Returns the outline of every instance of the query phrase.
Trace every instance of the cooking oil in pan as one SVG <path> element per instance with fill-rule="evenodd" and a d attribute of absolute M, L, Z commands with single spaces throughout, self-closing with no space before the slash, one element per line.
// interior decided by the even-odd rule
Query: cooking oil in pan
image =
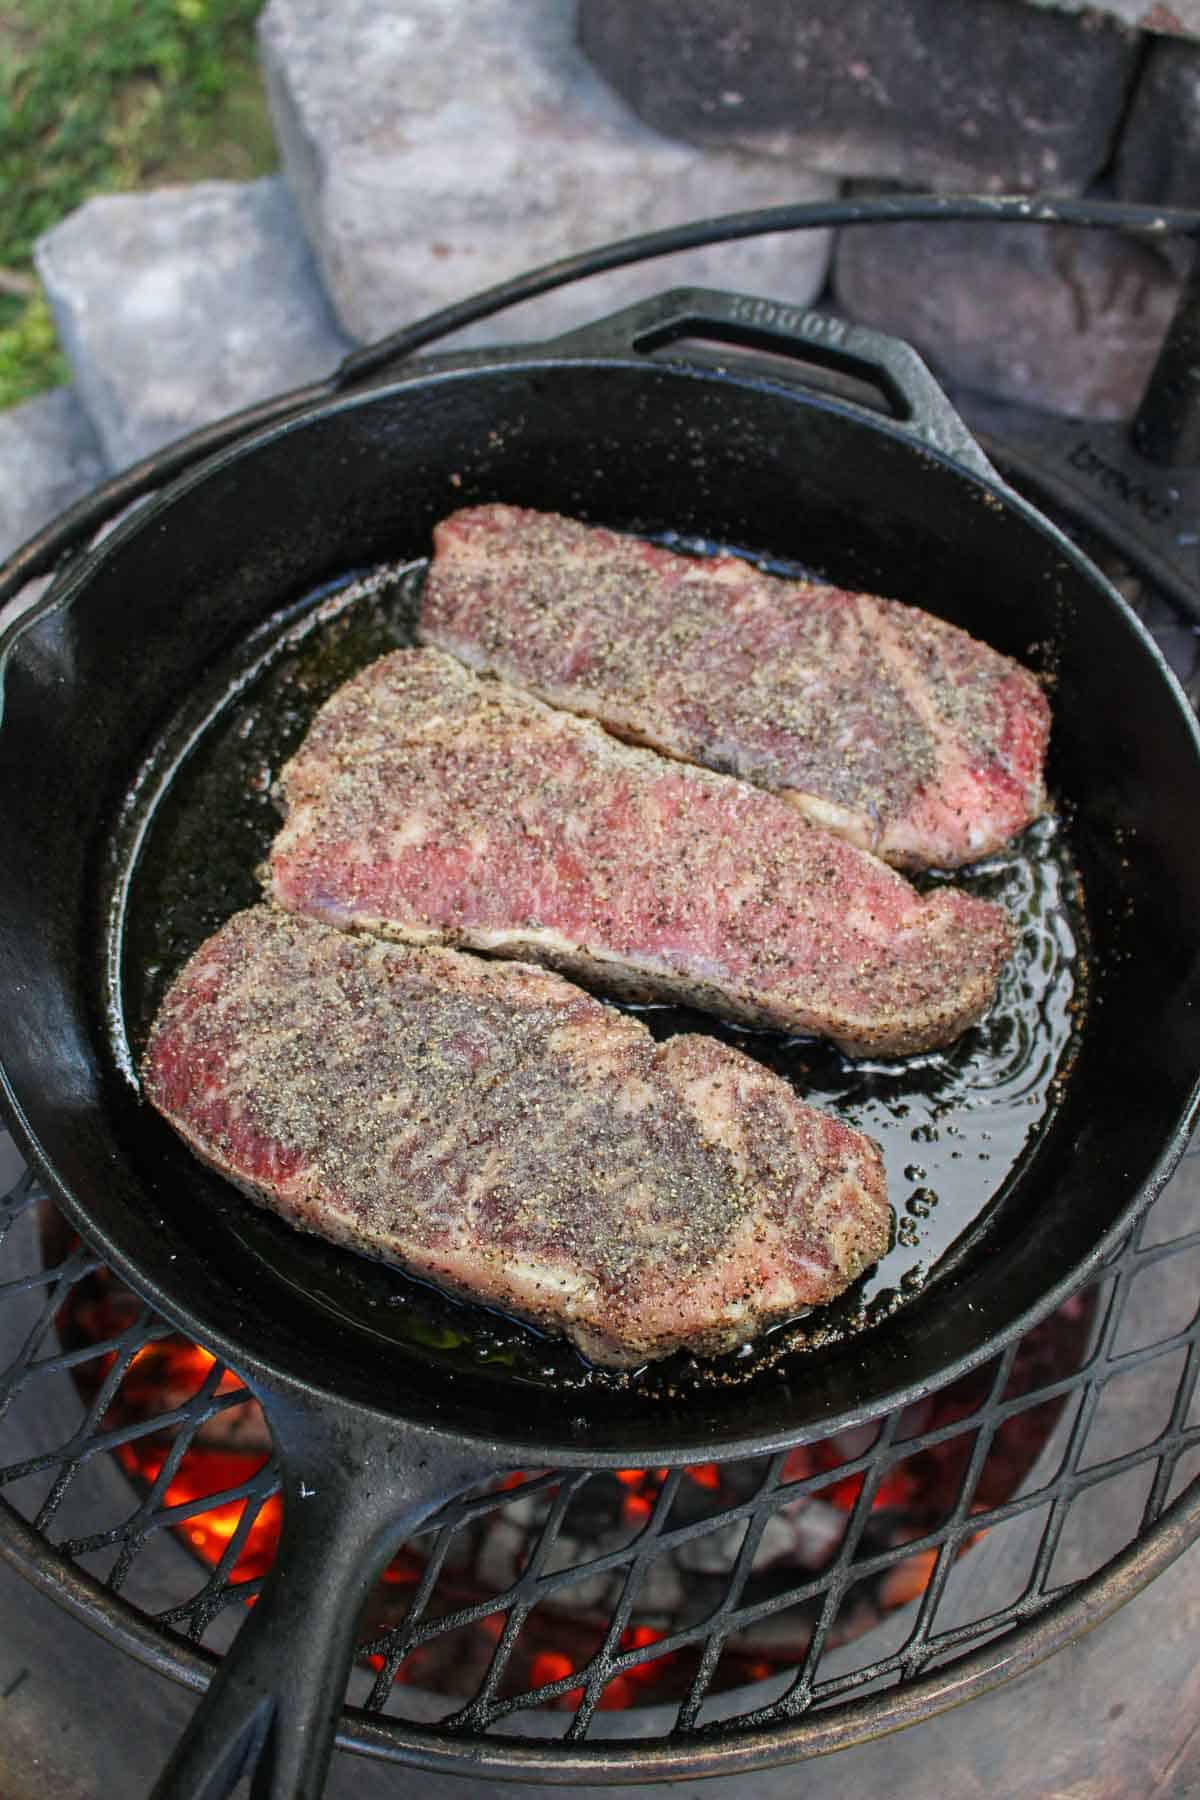
<path fill-rule="evenodd" d="M 1021 935 L 989 1015 L 944 1050 L 907 1058 L 851 1061 L 827 1044 L 729 1025 L 673 1005 L 632 1008 L 659 1038 L 680 1030 L 708 1032 L 738 1045 L 790 1081 L 805 1100 L 838 1113 L 882 1146 L 895 1218 L 892 1246 L 880 1263 L 835 1304 L 773 1329 L 738 1354 L 707 1365 L 683 1354 L 633 1375 L 590 1368 L 572 1347 L 496 1313 L 452 1300 L 419 1280 L 297 1233 L 230 1190 L 223 1226 L 257 1253 L 269 1275 L 370 1332 L 452 1368 L 539 1383 L 677 1395 L 692 1384 L 749 1380 L 765 1368 L 870 1326 L 983 1248 L 998 1228 L 1053 1115 L 1082 1020 L 1084 996 L 1083 913 L 1065 829 L 1048 816 L 1005 851 L 953 876 L 956 885 L 1004 905 Z M 125 910 L 121 981 L 127 1069 L 135 1065 L 162 993 L 191 951 L 232 913 L 260 898 L 255 874 L 279 825 L 272 784 L 324 699 L 367 661 L 411 641 L 425 562 L 344 581 L 308 598 L 264 626 L 238 663 L 195 699 L 156 752 L 152 815 L 140 825 L 141 847 Z M 933 873 L 918 886 L 950 879 Z"/>

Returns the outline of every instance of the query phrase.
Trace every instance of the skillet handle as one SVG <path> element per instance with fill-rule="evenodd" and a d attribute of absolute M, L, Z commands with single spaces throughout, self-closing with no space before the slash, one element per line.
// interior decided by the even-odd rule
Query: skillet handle
<path fill-rule="evenodd" d="M 857 377 L 878 389 L 907 434 L 996 486 L 1002 480 L 918 353 L 906 342 L 824 313 L 770 299 L 719 290 L 686 287 L 670 290 L 558 338 L 543 347 L 548 351 L 655 352 L 686 340 L 701 340 L 758 350 Z"/>
<path fill-rule="evenodd" d="M 267 1404 L 284 1471 L 284 1509 L 280 1542 L 269 1578 L 155 1786 L 151 1800 L 224 1800 L 252 1769 L 251 1800 L 317 1800 L 323 1789 L 355 1646 L 356 1629 L 364 1601 L 400 1543 L 425 1518 L 474 1483 L 498 1472 L 478 1454 L 400 1426 L 372 1427 L 350 1415 L 333 1421 L 308 1411 Z"/>

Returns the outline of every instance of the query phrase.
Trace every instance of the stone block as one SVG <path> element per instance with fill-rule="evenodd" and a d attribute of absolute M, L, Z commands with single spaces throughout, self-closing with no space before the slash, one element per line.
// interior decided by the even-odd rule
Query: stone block
<path fill-rule="evenodd" d="M 561 0 L 411 0 L 400 10 L 382 0 L 348 0 L 332 10 L 320 0 L 271 0 L 260 19 L 261 55 L 282 159 L 337 311 L 347 331 L 362 340 L 380 337 L 436 308 L 558 256 L 640 231 L 713 214 L 832 194 L 833 182 L 732 152 L 706 153 L 666 139 L 636 119 L 592 69 L 575 42 L 572 8 Z M 684 280 L 741 285 L 802 302 L 816 295 L 825 277 L 830 246 L 825 233 L 758 241 L 754 246 L 678 258 L 542 298 L 456 341 L 512 341 L 556 333 L 637 297 Z"/>
<path fill-rule="evenodd" d="M 119 469 L 190 430 L 331 371 L 348 347 L 328 307 L 303 232 L 282 181 L 277 176 L 249 183 L 214 182 L 92 199 L 38 240 L 35 258 L 78 389 L 111 466 Z"/>
<path fill-rule="evenodd" d="M 836 303 L 848 316 L 910 340 L 940 374 L 957 383 L 1059 414 L 1096 418 L 1127 418 L 1136 410 L 1179 292 L 1179 277 L 1162 251 L 1107 233 L 1055 226 L 888 225 L 842 233 L 833 271 Z"/>
<path fill-rule="evenodd" d="M 0 561 L 4 560 L 45 524 L 104 479 L 106 471 L 96 434 L 74 391 L 61 387 L 0 413 Z"/>
<path fill-rule="evenodd" d="M 580 39 L 596 66 L 649 124 L 699 144 L 733 147 L 849 177 L 888 178 L 941 189 L 1079 191 L 1106 162 L 1136 65 L 1137 38 L 1115 22 L 1092 15 L 1080 20 L 999 0 L 807 0 L 803 6 L 779 6 L 772 0 L 580 0 Z"/>
<path fill-rule="evenodd" d="M 1126 25 L 1163 34 L 1200 37 L 1200 0 L 1136 0 L 1029 0 L 1030 4 L 1068 13 L 1102 13 L 1117 19 Z"/>
<path fill-rule="evenodd" d="M 1164 39 L 1155 42 L 1148 50 L 1118 146 L 1114 171 L 1114 189 L 1120 198 L 1157 204 L 1193 207 L 1200 205 L 1200 46 Z"/>

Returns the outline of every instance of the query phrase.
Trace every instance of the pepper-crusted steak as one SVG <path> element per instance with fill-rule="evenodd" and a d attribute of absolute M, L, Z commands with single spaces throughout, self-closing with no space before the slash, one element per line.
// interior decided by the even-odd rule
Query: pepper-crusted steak
<path fill-rule="evenodd" d="M 268 859 L 268 897 L 340 927 L 418 943 L 448 943 L 537 960 L 632 998 L 677 997 L 732 1018 L 830 1037 L 851 1053 L 902 1053 L 948 1042 L 985 1011 L 1012 941 L 1003 909 L 945 887 L 924 898 L 876 858 L 809 824 L 790 805 L 754 787 L 620 742 L 595 724 L 472 674 L 451 658 L 427 649 L 395 651 L 352 678 L 325 705 L 279 781 L 288 816 Z"/>
<path fill-rule="evenodd" d="M 146 1096 L 204 1160 L 295 1226 L 399 1263 L 447 1288 L 565 1334 L 597 1362 L 628 1366 L 684 1347 L 710 1354 L 735 1348 L 769 1323 L 835 1297 L 887 1248 L 890 1218 L 880 1154 L 869 1138 L 800 1103 L 784 1081 L 733 1049 L 694 1034 L 657 1045 L 645 1027 L 540 968 L 364 940 L 261 906 L 236 916 L 198 950 L 171 987 L 154 1025 L 142 1068 Z"/>
<path fill-rule="evenodd" d="M 424 592 L 419 631 L 422 640 L 665 754 L 736 775 L 786 797 L 813 820 L 904 869 L 962 865 L 997 848 L 1046 809 L 1043 771 L 1050 710 L 1030 672 L 964 632 L 914 607 L 825 585 L 776 577 L 735 558 L 697 558 L 558 516 L 502 504 L 461 510 L 435 528 L 435 555 Z"/>

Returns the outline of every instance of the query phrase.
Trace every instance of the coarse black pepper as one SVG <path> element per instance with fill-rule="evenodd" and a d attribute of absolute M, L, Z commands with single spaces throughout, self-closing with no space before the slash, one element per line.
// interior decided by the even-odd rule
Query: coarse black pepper
<path fill-rule="evenodd" d="M 918 608 L 817 583 L 774 576 L 734 557 L 691 557 L 571 519 L 510 506 L 464 508 L 435 530 L 436 553 L 422 600 L 419 636 L 560 706 L 598 719 L 616 734 L 781 792 L 816 820 L 901 867 L 956 866 L 995 850 L 1046 808 L 1042 766 L 1050 715 L 1041 686 L 1022 666 Z"/>
<path fill-rule="evenodd" d="M 886 1249 L 891 1221 L 878 1149 L 859 1132 L 800 1103 L 784 1081 L 729 1046 L 689 1033 L 657 1046 L 646 1027 L 535 967 L 355 938 L 265 905 L 237 915 L 196 953 L 168 992 L 152 1031 L 142 1070 L 146 1094 L 201 1156 L 291 1223 L 377 1255 L 569 1336 L 596 1361 L 622 1367 L 685 1347 L 707 1352 L 733 1349 L 772 1321 L 836 1296 Z"/>
<path fill-rule="evenodd" d="M 829 1037 L 852 1054 L 914 1052 L 948 1042 L 985 1011 L 1013 941 L 1004 910 L 946 887 L 923 897 L 877 858 L 811 826 L 789 804 L 754 787 L 619 742 L 598 726 L 474 674 L 436 650 L 397 650 L 360 672 L 326 703 L 279 781 L 288 818 L 270 853 L 268 893 L 282 905 L 337 925 L 406 941 L 454 943 L 501 955 L 530 957 L 631 999 L 680 998 L 734 1019 Z"/>

